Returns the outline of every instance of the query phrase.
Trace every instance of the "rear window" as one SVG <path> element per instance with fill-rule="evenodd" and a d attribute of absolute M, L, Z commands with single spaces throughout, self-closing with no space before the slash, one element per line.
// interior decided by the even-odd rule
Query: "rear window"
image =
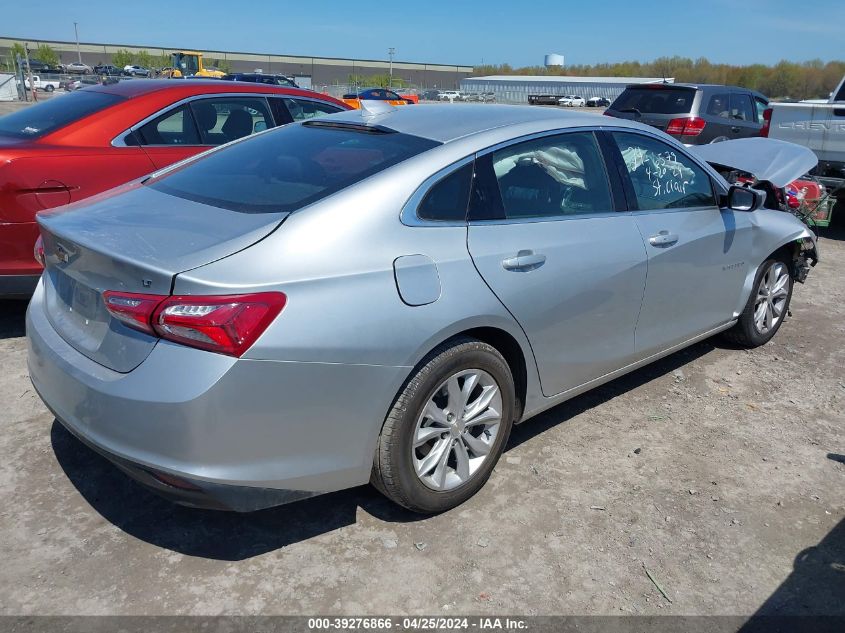
<path fill-rule="evenodd" d="M 285 126 L 232 145 L 151 182 L 149 186 L 162 192 L 194 201 L 242 213 L 273 213 L 294 211 L 363 180 L 376 173 L 436 146 L 438 142 L 410 135 L 334 124 L 322 125 L 317 122 Z"/>
<path fill-rule="evenodd" d="M 89 115 L 104 109 L 122 100 L 122 97 L 106 93 L 89 91 L 79 91 L 57 97 L 4 116 L 0 117 L 0 135 L 22 139 L 37 138 L 45 135 Z"/>
<path fill-rule="evenodd" d="M 693 101 L 696 93 L 696 89 L 676 87 L 666 87 L 659 85 L 651 87 L 630 87 L 625 89 L 612 105 L 610 109 L 621 112 L 629 112 L 643 114 L 686 114 L 691 112 Z"/>

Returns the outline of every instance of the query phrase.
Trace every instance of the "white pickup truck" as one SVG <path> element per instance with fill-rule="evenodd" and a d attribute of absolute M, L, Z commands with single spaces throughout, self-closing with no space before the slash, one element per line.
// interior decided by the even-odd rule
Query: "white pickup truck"
<path fill-rule="evenodd" d="M 828 101 L 808 101 L 796 103 L 773 103 L 769 128 L 769 137 L 784 140 L 808 147 L 818 156 L 819 162 L 814 173 L 825 184 L 834 188 L 845 184 L 845 76 Z"/>
<path fill-rule="evenodd" d="M 52 92 L 60 87 L 60 80 L 51 80 L 43 79 L 37 75 L 32 75 L 32 82 L 36 90 L 42 90 L 48 92 Z M 25 86 L 28 91 L 30 88 L 29 78 L 25 78 Z"/>

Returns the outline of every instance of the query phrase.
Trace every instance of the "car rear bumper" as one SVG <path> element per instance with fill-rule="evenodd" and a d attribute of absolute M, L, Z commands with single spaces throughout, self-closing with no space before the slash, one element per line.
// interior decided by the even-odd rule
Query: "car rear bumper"
<path fill-rule="evenodd" d="M 188 505 L 249 511 L 366 483 L 369 478 L 376 441 L 390 402 L 410 369 L 402 367 L 237 359 L 160 341 L 144 362 L 130 373 L 118 373 L 90 360 L 62 339 L 49 322 L 44 311 L 43 290 L 39 285 L 27 311 L 28 363 L 32 384 L 47 406 L 67 429 L 134 478 L 162 494 Z"/>

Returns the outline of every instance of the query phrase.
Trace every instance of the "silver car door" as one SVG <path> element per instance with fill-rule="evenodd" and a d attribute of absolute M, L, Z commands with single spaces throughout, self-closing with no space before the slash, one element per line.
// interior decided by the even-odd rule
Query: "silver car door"
<path fill-rule="evenodd" d="M 613 132 L 627 179 L 625 185 L 634 202 L 629 202 L 637 225 L 643 237 L 648 255 L 648 275 L 645 294 L 636 332 L 636 348 L 640 357 L 662 350 L 728 322 L 733 318 L 741 299 L 742 288 L 748 269 L 751 244 L 751 225 L 749 213 L 720 209 L 711 177 L 699 164 L 679 149 L 651 136 L 630 132 Z"/>
<path fill-rule="evenodd" d="M 468 249 L 481 276 L 522 327 L 531 343 L 545 396 L 555 395 L 628 364 L 634 355 L 634 331 L 644 289 L 646 266 L 645 248 L 631 213 L 617 211 L 597 139 L 592 132 L 586 131 L 543 136 L 497 148 L 478 155 L 474 190 L 470 203 L 468 230 Z"/>

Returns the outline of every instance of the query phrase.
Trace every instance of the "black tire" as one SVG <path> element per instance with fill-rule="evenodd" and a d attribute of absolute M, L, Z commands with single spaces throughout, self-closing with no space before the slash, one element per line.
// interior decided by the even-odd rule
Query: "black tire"
<path fill-rule="evenodd" d="M 48 84 L 45 89 L 46 91 L 46 92 L 50 93 L 54 91 L 54 86 L 50 84 Z"/>
<path fill-rule="evenodd" d="M 787 316 L 793 289 L 793 282 L 789 262 L 783 259 L 769 258 L 761 265 L 756 276 L 748 301 L 736 324 L 730 329 L 723 333 L 724 338 L 732 343 L 742 346 L 752 348 L 763 345 L 773 338 Z M 771 328 L 764 332 L 760 331 L 755 322 L 755 303 L 765 276 L 772 267 L 778 265 L 786 266 L 787 282 L 787 290 L 786 299 L 778 319 Z"/>
<path fill-rule="evenodd" d="M 444 344 L 434 350 L 422 361 L 397 397 L 385 421 L 378 442 L 370 482 L 388 498 L 411 511 L 428 514 L 439 513 L 456 507 L 471 497 L 482 488 L 496 464 L 506 444 L 513 424 L 515 405 L 515 392 L 513 376 L 507 363 L 500 353 L 490 345 L 471 338 L 459 338 Z M 444 381 L 455 373 L 469 369 L 480 369 L 493 377 L 502 396 L 502 419 L 492 447 L 486 459 L 469 479 L 457 487 L 450 490 L 437 491 L 426 486 L 419 478 L 412 462 L 412 440 L 418 419 L 429 400 Z"/>

